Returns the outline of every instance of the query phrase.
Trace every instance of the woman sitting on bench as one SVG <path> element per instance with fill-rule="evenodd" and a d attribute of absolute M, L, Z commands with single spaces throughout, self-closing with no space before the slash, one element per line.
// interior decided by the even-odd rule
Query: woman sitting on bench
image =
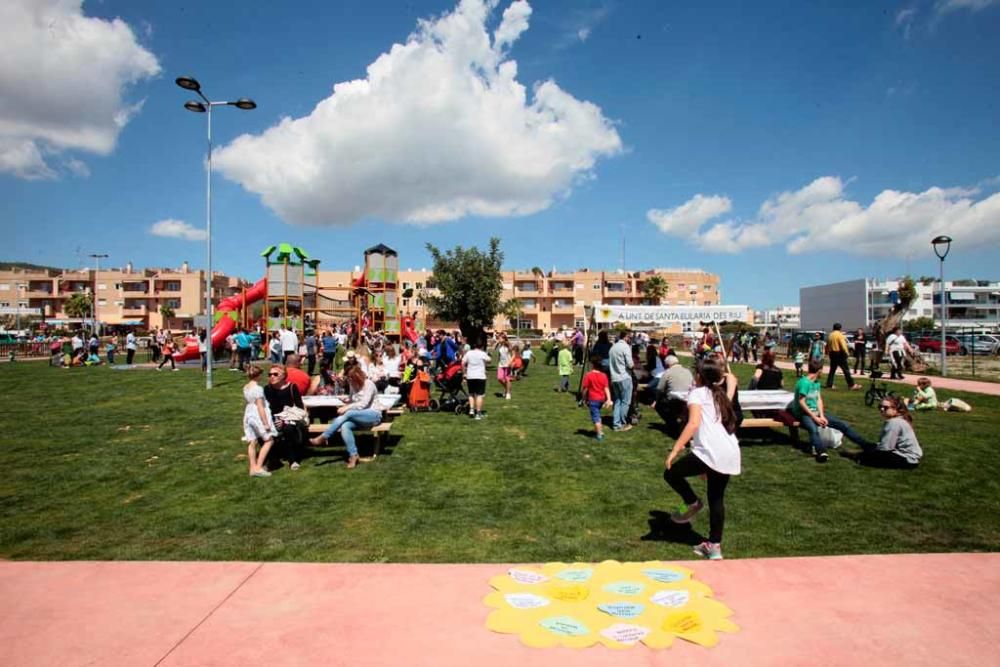
<path fill-rule="evenodd" d="M 347 468 L 352 469 L 356 467 L 359 457 L 353 433 L 355 428 L 366 429 L 372 428 L 381 422 L 382 414 L 376 405 L 377 388 L 358 364 L 353 366 L 346 372 L 352 394 L 342 407 L 338 408 L 338 417 L 334 419 L 322 434 L 310 440 L 312 446 L 324 446 L 332 435 L 339 431 L 346 447 L 348 456 Z"/>

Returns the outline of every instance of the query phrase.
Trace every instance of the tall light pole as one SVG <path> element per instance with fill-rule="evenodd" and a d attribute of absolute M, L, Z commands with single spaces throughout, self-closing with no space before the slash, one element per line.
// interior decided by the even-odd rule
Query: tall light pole
<path fill-rule="evenodd" d="M 941 375 L 946 377 L 947 373 L 946 338 L 946 320 L 947 316 L 946 293 L 944 277 L 944 261 L 950 249 L 950 245 L 952 240 L 949 236 L 941 235 L 934 238 L 931 243 L 935 253 L 938 257 L 940 261 L 940 282 L 941 328 Z"/>
<path fill-rule="evenodd" d="M 21 334 L 21 323 L 20 319 L 21 301 L 23 293 L 27 286 L 25 283 L 17 283 L 15 286 L 18 293 L 18 298 L 16 304 L 16 323 L 17 337 L 20 338 Z"/>
<path fill-rule="evenodd" d="M 88 256 L 94 258 L 96 263 L 93 294 L 92 301 L 92 330 L 94 335 L 97 335 L 98 329 L 97 319 L 98 315 L 98 303 L 97 292 L 99 277 L 100 261 L 103 257 L 108 259 L 109 255 L 105 253 L 92 253 Z"/>
<path fill-rule="evenodd" d="M 212 232 L 211 228 L 212 214 L 212 147 L 211 128 L 212 108 L 216 106 L 232 106 L 244 110 L 256 109 L 256 103 L 247 98 L 240 98 L 235 101 L 211 101 L 202 93 L 200 83 L 192 77 L 177 77 L 175 82 L 180 87 L 198 94 L 202 101 L 190 100 L 183 105 L 189 111 L 207 114 L 207 145 L 208 149 L 207 172 L 206 231 L 207 249 L 207 265 L 205 285 L 206 337 L 206 389 L 212 389 L 213 347 L 211 339 L 211 331 L 213 324 L 212 281 L 213 276 L 212 263 Z"/>

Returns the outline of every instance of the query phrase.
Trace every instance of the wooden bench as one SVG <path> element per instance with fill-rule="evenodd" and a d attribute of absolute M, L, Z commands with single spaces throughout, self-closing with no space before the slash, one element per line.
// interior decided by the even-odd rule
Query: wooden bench
<path fill-rule="evenodd" d="M 768 418 L 744 418 L 738 429 L 769 428 L 788 428 L 790 437 L 793 443 L 799 441 L 798 429 L 800 425 L 799 421 L 795 421 L 790 424 L 776 419 Z"/>
<path fill-rule="evenodd" d="M 364 457 L 359 460 L 366 462 L 373 460 L 380 454 L 384 438 L 390 433 L 392 426 L 394 417 L 404 414 L 402 408 L 393 408 L 383 412 L 383 421 L 380 423 L 368 429 L 358 429 L 354 430 L 354 435 L 364 435 L 369 434 L 374 436 L 375 440 L 375 445 L 373 457 Z M 317 422 L 309 423 L 308 432 L 313 435 L 317 435 L 323 433 L 329 425 L 329 423 Z"/>

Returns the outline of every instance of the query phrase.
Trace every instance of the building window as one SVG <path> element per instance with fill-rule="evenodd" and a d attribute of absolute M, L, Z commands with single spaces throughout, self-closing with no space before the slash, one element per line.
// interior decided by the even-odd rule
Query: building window
<path fill-rule="evenodd" d="M 707 306 L 711 306 L 712 305 L 712 301 L 705 301 L 704 300 L 703 305 Z"/>
<path fill-rule="evenodd" d="M 680 283 L 677 285 L 677 289 L 680 290 L 685 290 L 686 288 L 686 284 L 684 283 Z"/>
<path fill-rule="evenodd" d="M 594 284 L 593 282 L 593 289 L 596 290 L 600 290 L 601 286 L 600 287 L 600 283 L 595 282 Z"/>
<path fill-rule="evenodd" d="M 105 299 L 98 299 L 98 306 L 106 306 L 107 304 L 107 300 Z"/>
<path fill-rule="evenodd" d="M 416 300 L 415 298 L 415 307 L 419 308 L 422 307 L 423 303 L 421 299 L 417 298 Z"/>
<path fill-rule="evenodd" d="M 410 288 L 410 283 L 408 282 L 403 282 L 402 285 L 402 289 L 405 290 Z"/>
<path fill-rule="evenodd" d="M 98 289 L 102 290 L 107 289 L 106 286 L 106 284 L 99 283 L 97 287 Z"/>
<path fill-rule="evenodd" d="M 408 307 L 409 305 L 409 299 L 402 299 L 402 303 L 403 307 Z"/>
<path fill-rule="evenodd" d="M 415 285 L 415 289 L 418 290 L 419 290 L 423 289 L 423 283 L 421 282 L 416 282 Z"/>

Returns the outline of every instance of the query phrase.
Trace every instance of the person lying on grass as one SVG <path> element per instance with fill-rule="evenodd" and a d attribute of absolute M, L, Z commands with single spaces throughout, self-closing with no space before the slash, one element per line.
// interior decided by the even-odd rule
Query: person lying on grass
<path fill-rule="evenodd" d="M 324 446 L 334 433 L 340 432 L 348 453 L 347 468 L 352 469 L 358 464 L 359 456 L 353 433 L 355 428 L 368 429 L 381 423 L 382 414 L 376 404 L 377 389 L 359 365 L 354 365 L 346 372 L 352 394 L 338 410 L 338 417 L 334 419 L 323 433 L 309 441 L 313 446 Z"/>
<path fill-rule="evenodd" d="M 830 414 L 826 414 L 820 390 L 819 378 L 822 372 L 824 360 L 813 358 L 809 361 L 807 374 L 799 379 L 795 386 L 795 396 L 788 409 L 809 433 L 811 446 L 817 463 L 826 463 L 828 459 L 827 447 L 820 434 L 820 427 L 830 427 L 842 432 L 845 437 L 863 447 L 869 443 L 846 422 Z"/>
<path fill-rule="evenodd" d="M 706 475 L 710 522 L 709 540 L 693 548 L 696 554 L 712 560 L 722 559 L 721 545 L 725 519 L 724 495 L 731 475 L 739 475 L 741 471 L 741 455 L 736 435 L 737 417 L 726 391 L 726 368 L 723 360 L 708 356 L 699 366 L 696 377 L 696 387 L 688 395 L 688 421 L 665 461 L 664 479 L 681 497 L 687 507 L 686 511 L 672 514 L 671 519 L 676 523 L 689 523 L 695 515 L 703 509 L 704 504 L 687 481 L 687 477 Z M 681 452 L 690 441 L 692 450 L 678 460 Z"/>

